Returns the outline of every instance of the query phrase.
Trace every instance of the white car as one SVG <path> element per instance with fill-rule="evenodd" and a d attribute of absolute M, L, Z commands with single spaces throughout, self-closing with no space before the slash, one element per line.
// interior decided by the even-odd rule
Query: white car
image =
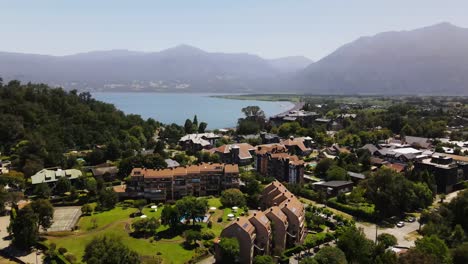
<path fill-rule="evenodd" d="M 396 226 L 400 228 L 406 225 L 405 224 L 403 221 L 399 221 L 396 225 Z"/>

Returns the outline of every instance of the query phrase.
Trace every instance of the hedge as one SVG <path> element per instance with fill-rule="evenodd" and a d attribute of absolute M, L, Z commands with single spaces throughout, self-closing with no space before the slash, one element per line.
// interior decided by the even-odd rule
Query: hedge
<path fill-rule="evenodd" d="M 361 207 L 351 206 L 353 205 L 339 203 L 336 198 L 335 196 L 334 198 L 330 198 L 327 203 L 328 206 L 352 215 L 356 217 L 364 219 L 370 221 L 375 221 L 377 217 L 376 216 L 374 212 L 372 211 L 367 210 Z"/>

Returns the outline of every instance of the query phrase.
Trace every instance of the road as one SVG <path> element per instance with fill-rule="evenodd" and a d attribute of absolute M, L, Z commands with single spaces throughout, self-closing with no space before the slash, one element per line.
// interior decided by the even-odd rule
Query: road
<path fill-rule="evenodd" d="M 8 251 L 14 256 L 18 258 L 22 261 L 26 263 L 32 263 L 41 264 L 43 263 L 42 259 L 43 255 L 42 253 L 36 256 L 36 251 L 28 252 L 24 252 L 16 250 L 11 249 L 10 244 L 11 240 L 8 239 L 7 227 L 9 226 L 10 221 L 10 217 L 8 216 L 4 216 L 0 217 L 0 250 L 2 250 L 8 248 Z"/>

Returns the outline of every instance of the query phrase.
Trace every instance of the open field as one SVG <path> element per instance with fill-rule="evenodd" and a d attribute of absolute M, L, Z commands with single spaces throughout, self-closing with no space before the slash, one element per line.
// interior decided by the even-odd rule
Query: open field
<path fill-rule="evenodd" d="M 84 253 L 85 246 L 95 237 L 105 235 L 117 236 L 126 245 L 140 254 L 144 259 L 158 255 L 163 259 L 164 263 L 183 263 L 191 259 L 194 254 L 194 249 L 185 249 L 183 244 L 185 240 L 181 235 L 172 236 L 165 232 L 168 228 L 167 226 L 159 226 L 157 238 L 135 238 L 130 236 L 131 228 L 131 223 L 135 220 L 131 216 L 139 210 L 132 208 L 117 207 L 112 210 L 100 213 L 96 213 L 90 216 L 82 216 L 78 222 L 79 230 L 72 232 L 51 232 L 46 238 L 51 242 L 56 243 L 57 247 L 63 247 L 76 256 L 80 261 Z M 218 236 L 226 225 L 231 221 L 224 220 L 220 223 L 216 222 L 218 218 L 231 213 L 231 209 L 219 209 L 221 204 L 218 198 L 210 198 L 208 201 L 209 207 L 216 207 L 217 209 L 211 216 L 212 226 L 211 230 Z M 149 217 L 153 217 L 160 218 L 163 207 L 159 207 L 155 213 L 151 208 L 145 207 L 142 212 Z M 197 224 L 203 229 L 208 228 L 206 222 Z M 242 213 L 242 209 L 238 209 L 238 214 Z"/>

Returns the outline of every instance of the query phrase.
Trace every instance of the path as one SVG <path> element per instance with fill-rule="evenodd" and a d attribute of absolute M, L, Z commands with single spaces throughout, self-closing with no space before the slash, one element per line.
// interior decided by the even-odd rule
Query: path
<path fill-rule="evenodd" d="M 384 233 L 393 234 L 397 239 L 398 246 L 409 247 L 413 247 L 417 238 L 422 237 L 416 232 L 419 228 L 419 223 L 416 221 L 411 223 L 405 222 L 405 226 L 400 228 L 396 227 L 390 228 L 383 228 L 379 227 L 377 231 L 377 235 Z M 369 240 L 375 241 L 376 235 L 376 225 L 372 223 L 362 222 L 356 222 L 356 226 L 363 229 L 364 233 Z"/>

